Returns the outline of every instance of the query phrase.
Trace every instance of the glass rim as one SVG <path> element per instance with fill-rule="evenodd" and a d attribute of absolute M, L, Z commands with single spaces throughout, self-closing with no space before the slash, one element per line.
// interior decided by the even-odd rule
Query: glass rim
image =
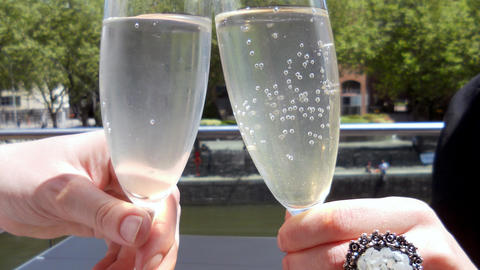
<path fill-rule="evenodd" d="M 104 9 L 103 20 L 114 17 L 133 17 L 146 14 L 171 14 L 188 15 L 212 18 L 212 2 L 215 0 L 175 0 L 167 2 L 160 0 L 104 0 Z"/>
<path fill-rule="evenodd" d="M 323 9 L 328 11 L 326 0 L 275 0 L 260 2 L 256 2 L 251 5 L 249 0 L 214 0 L 214 15 L 217 16 L 218 14 L 228 12 L 245 9 L 264 8 L 287 7 L 289 6 L 294 7 L 309 7 Z"/>

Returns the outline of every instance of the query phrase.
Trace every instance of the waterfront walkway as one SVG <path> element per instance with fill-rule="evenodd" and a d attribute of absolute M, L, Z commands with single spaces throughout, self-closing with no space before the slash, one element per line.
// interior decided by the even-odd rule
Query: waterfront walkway
<path fill-rule="evenodd" d="M 284 255 L 277 247 L 276 237 L 248 237 L 212 236 L 180 235 L 180 246 L 176 270 L 223 270 L 227 269 L 232 270 L 276 270 L 281 269 L 281 261 Z M 44 252 L 17 268 L 17 270 L 34 270 L 59 269 L 80 270 L 91 269 L 103 256 L 108 249 L 102 239 L 70 237 Z"/>
<path fill-rule="evenodd" d="M 206 181 L 240 181 L 264 181 L 260 174 L 251 174 L 249 175 L 227 176 L 214 175 L 204 176 L 182 176 L 179 182 Z M 424 166 L 405 166 L 391 167 L 387 169 L 387 174 L 393 176 L 405 175 L 414 174 L 432 174 L 432 165 L 426 165 Z M 379 173 L 369 173 L 365 172 L 365 168 L 361 167 L 348 168 L 340 167 L 335 167 L 334 177 L 355 176 L 375 175 L 379 175 Z"/>

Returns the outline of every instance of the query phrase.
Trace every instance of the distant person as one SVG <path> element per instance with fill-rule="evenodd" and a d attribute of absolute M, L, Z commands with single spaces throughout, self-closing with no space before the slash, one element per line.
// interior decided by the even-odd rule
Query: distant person
<path fill-rule="evenodd" d="M 480 221 L 477 217 L 479 203 L 478 174 L 480 154 L 480 73 L 455 94 L 450 103 L 444 118 L 445 126 L 442 132 L 437 146 L 433 168 L 432 207 L 436 211 L 448 230 L 452 233 L 477 265 L 480 266 Z"/>
<path fill-rule="evenodd" d="M 373 170 L 371 161 L 368 161 L 366 166 L 365 167 L 365 172 L 368 173 L 373 173 Z"/>
<path fill-rule="evenodd" d="M 103 132 L 92 132 L 78 135 L 57 137 L 24 143 L 0 145 L 0 221 L 0 228 L 14 235 L 42 238 L 52 238 L 68 235 L 103 238 L 107 242 L 108 250 L 103 259 L 95 266 L 93 270 L 112 269 L 118 270 L 145 269 L 174 269 L 178 250 L 179 193 L 177 189 L 160 204 L 154 220 L 149 210 L 130 204 L 123 192 L 113 171 Z"/>
<path fill-rule="evenodd" d="M 201 151 L 207 153 L 207 175 L 210 174 L 211 170 L 212 162 L 212 151 L 206 144 L 202 144 L 201 147 Z"/>
<path fill-rule="evenodd" d="M 390 165 L 389 164 L 389 163 L 384 160 L 382 160 L 378 167 L 380 172 L 382 175 L 386 175 L 388 169 Z"/>
<path fill-rule="evenodd" d="M 194 151 L 194 160 L 196 175 L 197 177 L 201 175 L 200 172 L 200 167 L 202 163 L 201 154 L 201 150 L 197 148 Z"/>
<path fill-rule="evenodd" d="M 47 127 L 48 123 L 46 112 L 44 112 L 43 114 L 42 112 L 41 119 L 41 127 L 42 129 Z"/>

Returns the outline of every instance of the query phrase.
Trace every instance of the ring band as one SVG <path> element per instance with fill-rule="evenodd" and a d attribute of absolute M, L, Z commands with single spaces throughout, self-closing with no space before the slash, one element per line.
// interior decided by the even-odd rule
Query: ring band
<path fill-rule="evenodd" d="M 398 236 L 394 233 L 387 232 L 384 234 L 380 234 L 377 229 L 371 235 L 363 234 L 361 236 L 357 241 L 351 241 L 349 245 L 349 249 L 346 256 L 346 260 L 344 264 L 344 270 L 384 269 L 393 270 L 399 269 L 424 270 L 422 265 L 423 259 L 417 253 L 417 248 L 406 240 L 404 236 Z"/>

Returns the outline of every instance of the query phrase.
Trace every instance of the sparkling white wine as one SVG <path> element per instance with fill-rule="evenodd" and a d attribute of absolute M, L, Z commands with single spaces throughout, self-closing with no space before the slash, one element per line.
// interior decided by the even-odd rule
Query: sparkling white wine
<path fill-rule="evenodd" d="M 204 102 L 208 76 L 211 36 L 211 20 L 200 17 L 170 14 L 150 14 L 134 17 L 108 19 L 104 21 L 101 46 L 100 75 L 100 86 L 103 122 L 115 172 L 122 187 L 132 201 L 138 204 L 149 206 L 150 202 L 158 201 L 167 195 L 179 179 L 189 156 L 198 128 Z"/>
<path fill-rule="evenodd" d="M 274 195 L 288 209 L 304 209 L 323 201 L 329 192 L 336 160 L 339 130 L 339 95 L 338 70 L 328 14 L 324 9 L 293 7 L 247 9 L 216 15 L 217 35 L 228 92 L 237 122 L 247 148 L 256 166 Z"/>

